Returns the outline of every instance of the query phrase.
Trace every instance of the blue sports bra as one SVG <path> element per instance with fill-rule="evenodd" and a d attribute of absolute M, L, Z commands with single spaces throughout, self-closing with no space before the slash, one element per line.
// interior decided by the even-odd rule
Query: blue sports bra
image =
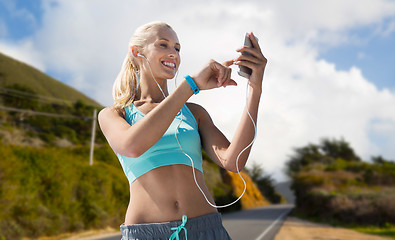
<path fill-rule="evenodd" d="M 203 173 L 202 164 L 202 154 L 200 138 L 197 123 L 193 115 L 188 108 L 184 105 L 160 140 L 143 154 L 136 158 L 127 157 L 117 153 L 117 155 L 125 174 L 131 184 L 139 177 L 153 169 L 163 166 L 177 164 L 184 164 L 192 167 L 191 161 L 187 156 L 183 154 L 178 144 L 175 136 L 175 132 L 182 116 L 183 117 L 181 125 L 178 129 L 177 136 L 183 150 L 192 158 L 195 168 Z M 145 116 L 145 115 L 137 109 L 137 108 L 133 103 L 125 108 L 126 120 L 131 126 Z"/>

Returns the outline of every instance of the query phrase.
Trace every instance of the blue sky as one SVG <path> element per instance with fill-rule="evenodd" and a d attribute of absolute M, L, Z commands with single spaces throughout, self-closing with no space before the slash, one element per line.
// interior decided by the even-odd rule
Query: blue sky
<path fill-rule="evenodd" d="M 34 1 L 22 0 L 10 1 L 0 0 L 0 18 L 4 23 L 6 25 L 7 31 L 4 37 L 16 41 L 25 38 L 25 37 L 33 34 L 40 26 L 43 14 L 42 6 L 40 1 Z"/>
<path fill-rule="evenodd" d="M 350 42 L 337 46 L 331 48 L 326 51 L 323 51 L 320 57 L 336 64 L 336 67 L 340 70 L 346 70 L 354 66 L 355 66 L 361 69 L 364 76 L 372 82 L 379 88 L 388 88 L 394 90 L 395 88 L 395 31 L 392 31 L 389 35 L 375 34 L 375 31 L 378 25 L 373 25 L 355 29 L 351 31 L 356 39 L 354 42 Z"/>
<path fill-rule="evenodd" d="M 138 1 L 128 0 L 109 1 L 99 0 L 70 1 L 66 0 L 0 0 L 0 51 L 35 67 L 86 94 L 104 105 L 112 105 L 111 88 L 127 50 L 128 41 L 136 28 L 142 24 L 155 20 L 167 21 L 176 30 L 182 45 L 182 61 L 179 76 L 193 73 L 211 58 L 221 61 L 236 57 L 235 49 L 241 45 L 246 31 L 254 31 L 260 40 L 261 47 L 269 62 L 265 75 L 264 93 L 261 104 L 258 126 L 258 137 L 250 159 L 261 164 L 278 179 L 284 179 L 283 164 L 295 147 L 318 142 L 322 137 L 345 138 L 361 157 L 367 160 L 373 155 L 380 155 L 395 160 L 395 38 L 395 0 L 353 0 L 341 1 L 289 0 L 252 0 L 248 1 L 222 0 L 179 1 L 176 5 L 157 0 Z M 241 86 L 204 92 L 190 99 L 206 108 L 219 128 L 231 139 L 236 127 L 233 120 L 238 118 L 245 103 L 243 81 L 235 73 L 233 77 Z M 219 106 L 212 102 L 223 102 Z"/>

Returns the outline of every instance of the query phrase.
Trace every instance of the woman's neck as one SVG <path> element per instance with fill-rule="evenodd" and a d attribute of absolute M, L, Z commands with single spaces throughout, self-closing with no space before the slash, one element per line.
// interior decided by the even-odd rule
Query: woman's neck
<path fill-rule="evenodd" d="M 167 79 L 161 79 L 157 82 L 151 77 L 153 76 L 142 75 L 140 79 L 140 84 L 138 93 L 135 99 L 135 101 L 142 101 L 155 103 L 160 102 L 166 97 L 164 96 L 168 96 Z"/>

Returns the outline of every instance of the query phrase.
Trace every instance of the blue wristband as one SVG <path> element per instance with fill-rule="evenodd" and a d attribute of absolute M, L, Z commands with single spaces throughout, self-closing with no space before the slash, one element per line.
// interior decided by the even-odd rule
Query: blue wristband
<path fill-rule="evenodd" d="M 188 83 L 192 89 L 192 90 L 195 95 L 199 93 L 199 89 L 193 80 L 189 75 L 186 75 L 185 78 Z"/>

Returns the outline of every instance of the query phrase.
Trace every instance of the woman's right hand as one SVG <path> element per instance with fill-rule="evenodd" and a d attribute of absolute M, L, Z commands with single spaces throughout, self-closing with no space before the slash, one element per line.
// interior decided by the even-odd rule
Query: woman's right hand
<path fill-rule="evenodd" d="M 222 87 L 221 86 L 225 87 L 229 85 L 238 85 L 235 81 L 231 79 L 231 68 L 229 68 L 234 62 L 234 60 L 230 60 L 225 62 L 221 64 L 211 59 L 200 71 L 195 74 L 191 76 L 200 90 L 205 90 Z"/>

